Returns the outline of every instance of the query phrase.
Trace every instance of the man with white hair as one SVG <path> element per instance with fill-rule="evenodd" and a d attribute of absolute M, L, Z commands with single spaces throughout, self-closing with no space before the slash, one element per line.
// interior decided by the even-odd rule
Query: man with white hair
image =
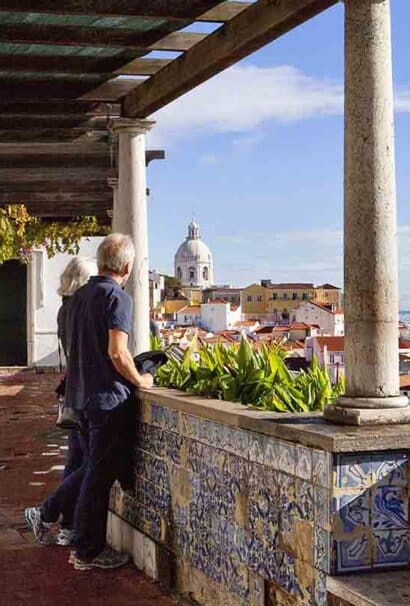
<path fill-rule="evenodd" d="M 132 324 L 132 300 L 122 288 L 130 276 L 135 256 L 132 240 L 123 234 L 111 234 L 104 239 L 97 251 L 98 276 L 91 277 L 88 283 L 74 294 L 68 312 L 68 341 L 70 345 L 67 372 L 66 400 L 77 412 L 81 425 L 79 436 L 84 457 L 83 466 L 68 476 L 60 486 L 41 506 L 26 509 L 25 516 L 39 542 L 48 544 L 56 542 L 52 527 L 61 515 L 74 514 L 74 548 L 69 560 L 78 571 L 96 568 L 110 569 L 123 565 L 129 558 L 105 546 L 107 516 L 110 489 L 113 483 L 121 474 L 124 452 L 128 453 L 127 442 L 132 419 L 133 403 L 132 395 L 134 388 L 150 388 L 153 383 L 152 375 L 139 375 L 128 347 L 128 337 Z"/>

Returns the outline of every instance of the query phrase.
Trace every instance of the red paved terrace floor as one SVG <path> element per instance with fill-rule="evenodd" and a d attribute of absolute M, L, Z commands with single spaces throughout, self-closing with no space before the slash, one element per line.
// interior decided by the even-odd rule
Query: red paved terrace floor
<path fill-rule="evenodd" d="M 175 606 L 175 602 L 163 594 L 157 586 L 149 582 L 132 566 L 114 571 L 96 571 L 76 572 L 68 562 L 69 549 L 55 546 L 45 547 L 35 544 L 23 521 L 23 510 L 26 506 L 38 504 L 59 481 L 61 470 L 54 467 L 63 466 L 65 454 L 64 445 L 66 441 L 63 433 L 54 426 L 56 411 L 54 391 L 57 380 L 56 375 L 41 375 L 26 371 L 13 374 L 0 373 L 0 606 L 86 606 Z"/>

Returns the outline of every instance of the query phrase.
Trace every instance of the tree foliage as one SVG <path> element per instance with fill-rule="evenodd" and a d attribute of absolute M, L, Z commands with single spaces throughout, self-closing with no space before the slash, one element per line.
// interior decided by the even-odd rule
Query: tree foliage
<path fill-rule="evenodd" d="M 245 405 L 276 412 L 301 412 L 320 411 L 327 405 L 333 403 L 344 390 L 344 378 L 337 385 L 333 386 L 328 372 L 314 359 L 310 368 L 297 374 L 290 372 L 285 363 L 286 353 L 277 345 L 263 345 L 256 351 L 244 337 L 240 343 L 229 346 L 218 344 L 214 347 L 206 345 L 197 349 L 194 340 L 185 352 L 181 361 L 171 357 L 168 363 L 159 369 L 157 376 L 158 384 L 165 387 L 173 387 L 192 394 L 241 403 Z"/>
<path fill-rule="evenodd" d="M 177 278 L 172 276 L 164 275 L 164 286 L 166 298 L 171 299 L 179 299 L 182 295 L 182 291 L 183 285 L 181 281 Z"/>
<path fill-rule="evenodd" d="M 0 209 L 0 263 L 16 258 L 23 262 L 27 262 L 33 250 L 40 247 L 45 248 L 48 256 L 52 257 L 58 253 L 78 254 L 81 238 L 89 236 L 103 235 L 107 233 L 108 228 L 100 225 L 95 217 L 83 217 L 68 223 L 54 222 L 46 222 L 37 217 L 31 216 L 24 205 L 16 204 L 10 204 Z"/>

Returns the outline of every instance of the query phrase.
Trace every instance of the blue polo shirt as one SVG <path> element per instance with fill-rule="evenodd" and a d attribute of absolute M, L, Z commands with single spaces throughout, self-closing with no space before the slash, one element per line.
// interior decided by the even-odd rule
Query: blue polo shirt
<path fill-rule="evenodd" d="M 116 371 L 108 353 L 109 329 L 117 329 L 129 334 L 131 329 L 133 305 L 131 297 L 119 286 L 115 280 L 107 276 L 95 276 L 90 278 L 89 282 L 77 291 L 71 299 L 67 317 L 67 338 L 69 354 L 68 360 L 66 392 L 65 396 L 67 404 L 77 410 L 91 409 L 110 410 L 115 408 L 130 396 L 133 386 Z"/>

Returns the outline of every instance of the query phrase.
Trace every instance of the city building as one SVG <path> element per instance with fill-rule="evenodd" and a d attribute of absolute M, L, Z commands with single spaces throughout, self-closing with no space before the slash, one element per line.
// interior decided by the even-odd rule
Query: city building
<path fill-rule="evenodd" d="M 176 322 L 178 326 L 186 326 L 199 325 L 201 320 L 201 306 L 185 306 L 177 312 L 176 317 Z"/>
<path fill-rule="evenodd" d="M 205 289 L 202 293 L 202 299 L 203 303 L 209 303 L 213 301 L 224 301 L 232 304 L 237 306 L 241 306 L 241 297 L 242 289 L 238 288 L 234 288 L 228 285 L 222 286 L 214 286 L 210 288 Z"/>
<path fill-rule="evenodd" d="M 159 273 L 155 270 L 150 270 L 149 275 L 149 283 L 150 305 L 150 309 L 156 308 L 161 302 L 163 298 L 165 289 L 165 280 L 164 276 Z"/>
<path fill-rule="evenodd" d="M 341 305 L 341 290 L 333 285 L 327 284 L 316 286 L 312 283 L 284 283 L 274 284 L 269 280 L 262 280 L 260 284 L 254 283 L 242 290 L 242 310 L 245 317 L 250 319 L 256 318 L 263 322 L 296 321 L 296 311 L 301 302 L 312 301 L 338 309 Z"/>
<path fill-rule="evenodd" d="M 319 326 L 323 336 L 344 336 L 344 314 L 343 310 L 335 308 L 334 304 L 327 306 L 323 304 L 312 301 L 305 301 L 300 303 L 295 312 L 296 322 L 305 323 L 310 325 L 315 324 Z"/>
<path fill-rule="evenodd" d="M 201 327 L 213 333 L 219 333 L 228 330 L 232 330 L 241 319 L 242 314 L 240 305 L 239 307 L 222 301 L 215 301 L 215 302 L 203 304 L 201 307 Z"/>
<path fill-rule="evenodd" d="M 201 291 L 212 286 L 213 282 L 213 258 L 210 250 L 201 238 L 199 225 L 193 220 L 188 227 L 188 235 L 184 242 L 180 245 L 175 255 L 175 277 L 181 282 L 184 287 Z"/>
<path fill-rule="evenodd" d="M 338 381 L 341 376 L 345 374 L 344 343 L 344 336 L 316 336 L 305 339 L 305 355 L 307 362 L 311 362 L 315 355 L 320 365 L 325 366 L 329 371 L 331 378 L 334 383 Z"/>

